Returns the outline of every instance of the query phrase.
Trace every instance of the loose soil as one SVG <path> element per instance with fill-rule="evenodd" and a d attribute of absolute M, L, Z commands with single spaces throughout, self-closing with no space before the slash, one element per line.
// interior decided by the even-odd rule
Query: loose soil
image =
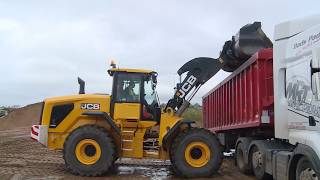
<path fill-rule="evenodd" d="M 111 173 L 103 177 L 80 177 L 71 175 L 66 169 L 62 157 L 62 153 L 59 151 L 52 151 L 41 145 L 30 138 L 30 125 L 38 123 L 40 117 L 41 105 L 37 103 L 18 109 L 14 111 L 4 118 L 0 118 L 0 180 L 50 180 L 71 179 L 81 180 L 88 179 L 92 180 L 113 179 L 160 179 L 179 179 L 174 176 L 171 169 L 171 165 L 169 161 L 149 160 L 142 160 L 122 159 L 117 161 Z M 235 167 L 232 159 L 225 159 L 218 173 L 211 179 L 222 180 L 230 180 L 234 179 L 251 180 L 256 179 L 252 176 L 247 176 L 240 173 Z"/>

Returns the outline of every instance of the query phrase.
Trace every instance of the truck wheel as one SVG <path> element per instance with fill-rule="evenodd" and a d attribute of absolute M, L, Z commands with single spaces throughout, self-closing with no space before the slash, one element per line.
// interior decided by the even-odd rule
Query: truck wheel
<path fill-rule="evenodd" d="M 318 180 L 319 178 L 316 174 L 312 165 L 306 157 L 302 157 L 298 162 L 296 170 L 296 180 Z"/>
<path fill-rule="evenodd" d="M 64 160 L 67 168 L 70 172 L 76 175 L 85 176 L 99 176 L 108 172 L 109 169 L 112 165 L 116 155 L 114 142 L 112 138 L 108 134 L 104 128 L 99 127 L 95 125 L 87 125 L 78 128 L 71 133 L 66 140 L 64 144 L 63 155 Z"/>
<path fill-rule="evenodd" d="M 268 174 L 265 172 L 266 162 L 266 157 L 265 152 L 266 146 L 264 141 L 253 141 L 254 144 L 251 150 L 250 151 L 250 156 L 249 156 L 253 172 L 257 179 L 261 180 L 272 179 L 272 176 Z"/>
<path fill-rule="evenodd" d="M 221 165 L 223 156 L 221 147 L 216 137 L 209 131 L 204 129 L 198 128 L 193 128 L 191 129 L 187 129 L 180 133 L 174 140 L 170 150 L 171 152 L 171 162 L 176 175 L 182 176 L 187 178 L 200 177 L 209 177 L 216 173 L 220 166 Z"/>
<path fill-rule="evenodd" d="M 236 164 L 241 173 L 248 174 L 250 171 L 250 169 L 248 165 L 245 161 L 245 147 L 242 146 L 244 146 L 243 143 L 239 143 L 236 149 Z"/>
<path fill-rule="evenodd" d="M 240 171 L 241 172 L 245 174 L 252 174 L 252 171 L 251 164 L 247 162 L 246 157 L 247 159 L 247 155 L 248 157 L 247 151 L 249 147 L 250 143 L 253 139 L 249 137 L 242 137 L 238 138 L 237 142 L 239 142 L 237 145 L 235 155 L 235 161 L 237 166 Z"/>

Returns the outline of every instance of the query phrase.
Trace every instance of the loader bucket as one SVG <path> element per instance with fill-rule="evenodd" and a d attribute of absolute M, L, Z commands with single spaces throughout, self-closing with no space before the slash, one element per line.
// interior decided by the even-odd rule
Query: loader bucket
<path fill-rule="evenodd" d="M 236 35 L 232 36 L 232 40 L 226 41 L 224 45 L 220 55 L 219 60 L 222 64 L 222 69 L 226 71 L 231 72 L 238 68 L 242 64 L 254 54 L 260 50 L 264 48 L 272 48 L 272 42 L 261 29 L 261 22 L 255 22 L 252 24 L 248 24 L 242 27 Z"/>

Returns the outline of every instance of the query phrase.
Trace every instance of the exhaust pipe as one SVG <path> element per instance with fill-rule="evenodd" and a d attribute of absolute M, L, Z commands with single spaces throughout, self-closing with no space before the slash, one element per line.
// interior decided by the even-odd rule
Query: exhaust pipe
<path fill-rule="evenodd" d="M 79 94 L 85 94 L 85 81 L 83 80 L 79 77 L 78 78 L 79 90 Z"/>

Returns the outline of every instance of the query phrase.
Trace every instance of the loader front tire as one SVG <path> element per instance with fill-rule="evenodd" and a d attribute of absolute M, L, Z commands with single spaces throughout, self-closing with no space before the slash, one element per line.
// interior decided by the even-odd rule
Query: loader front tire
<path fill-rule="evenodd" d="M 210 131 L 200 128 L 190 128 L 192 129 L 187 129 L 180 133 L 174 140 L 170 150 L 171 152 L 171 162 L 176 175 L 181 176 L 186 178 L 205 177 L 209 177 L 216 173 L 220 167 L 223 158 L 222 151 L 221 147 L 217 139 Z"/>
<path fill-rule="evenodd" d="M 63 156 L 67 169 L 72 173 L 76 175 L 85 176 L 100 176 L 108 172 L 108 171 L 113 164 L 116 154 L 115 146 L 112 138 L 108 134 L 108 133 L 104 128 L 94 125 L 85 125 L 74 130 L 67 138 L 64 144 L 63 152 Z"/>

